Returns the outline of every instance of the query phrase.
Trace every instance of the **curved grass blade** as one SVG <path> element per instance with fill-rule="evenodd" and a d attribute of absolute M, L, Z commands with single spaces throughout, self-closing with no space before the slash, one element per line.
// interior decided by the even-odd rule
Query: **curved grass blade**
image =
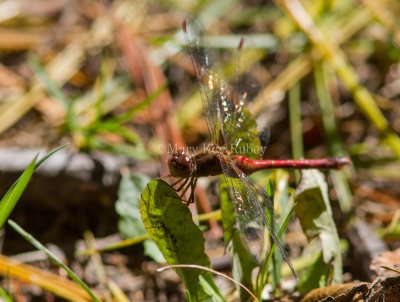
<path fill-rule="evenodd" d="M 0 298 L 4 300 L 4 302 L 11 302 L 13 301 L 9 294 L 1 287 L 0 288 Z"/>
<path fill-rule="evenodd" d="M 0 202 L 0 228 L 2 228 L 7 218 L 8 218 L 22 194 L 29 182 L 34 171 L 45 161 L 51 156 L 68 145 L 66 144 L 55 149 L 50 152 L 40 159 L 41 160 L 36 161 L 37 157 L 36 155 L 35 157 L 24 171 L 22 175 L 18 178 L 8 190 L 3 197 Z"/>
<path fill-rule="evenodd" d="M 35 169 L 35 164 L 37 155 L 31 162 L 19 178 L 11 187 L 6 193 L 2 199 L 0 203 L 0 228 L 2 228 L 5 222 L 11 213 L 22 194 L 28 184 Z"/>
<path fill-rule="evenodd" d="M 39 250 L 43 251 L 48 256 L 50 260 L 58 266 L 62 268 L 68 275 L 68 276 L 84 289 L 94 302 L 102 302 L 90 289 L 77 275 L 51 252 L 31 235 L 28 233 L 12 220 L 9 220 L 9 225 L 17 232 L 29 242 Z"/>
<path fill-rule="evenodd" d="M 36 56 L 32 55 L 29 58 L 29 64 L 32 68 L 35 74 L 43 84 L 51 96 L 53 96 L 55 100 L 59 101 L 60 104 L 67 110 L 68 107 L 70 102 L 68 98 L 59 87 L 46 71 L 44 67 L 39 61 L 39 60 Z"/>

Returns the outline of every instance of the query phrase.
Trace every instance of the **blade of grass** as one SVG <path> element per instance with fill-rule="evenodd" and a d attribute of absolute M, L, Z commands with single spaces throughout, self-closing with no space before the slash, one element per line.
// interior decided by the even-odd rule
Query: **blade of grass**
<path fill-rule="evenodd" d="M 125 239 L 120 241 L 113 244 L 110 244 L 102 248 L 90 248 L 76 253 L 76 256 L 80 256 L 84 255 L 86 256 L 91 255 L 95 253 L 100 253 L 104 252 L 123 248 L 137 244 L 149 239 L 150 239 L 150 237 L 147 233 L 143 235 Z"/>
<path fill-rule="evenodd" d="M 51 261 L 63 269 L 67 273 L 69 277 L 82 287 L 92 299 L 92 300 L 96 302 L 100 302 L 100 300 L 82 280 L 68 267 L 51 252 L 31 235 L 24 230 L 17 224 L 14 221 L 10 220 L 8 222 L 10 226 L 26 240 L 34 246 L 39 250 L 43 251 L 48 256 Z"/>
<path fill-rule="evenodd" d="M 66 144 L 53 150 L 47 154 L 42 158 L 36 162 L 37 156 L 35 157 L 24 171 L 23 173 L 13 184 L 7 191 L 3 197 L 0 202 L 0 228 L 2 228 L 7 218 L 8 218 L 22 194 L 29 182 L 34 171 L 45 161 L 51 156 L 68 145 Z"/>
<path fill-rule="evenodd" d="M 137 244 L 149 239 L 151 238 L 147 233 L 143 235 L 125 239 L 120 241 L 113 244 L 108 245 L 102 248 L 92 248 L 80 251 L 76 253 L 76 256 L 80 256 L 84 255 L 86 256 L 91 255 L 95 253 L 99 253 L 123 248 Z M 211 212 L 199 215 L 194 217 L 194 221 L 202 222 L 210 220 L 210 219 L 221 220 L 221 210 L 216 210 Z"/>
<path fill-rule="evenodd" d="M 59 87 L 54 81 L 48 74 L 45 70 L 43 66 L 39 61 L 37 57 L 33 55 L 32 54 L 28 60 L 28 64 L 32 67 L 36 75 L 43 84 L 49 94 L 54 97 L 55 100 L 59 101 L 62 106 L 63 106 L 66 111 L 68 107 L 70 102 L 66 96 Z"/>
<path fill-rule="evenodd" d="M 106 141 L 100 136 L 91 136 L 87 135 L 87 140 L 85 143 L 85 148 L 89 149 L 100 150 L 120 155 L 139 160 L 149 160 L 149 155 L 145 148 L 144 148 L 143 144 L 138 144 L 135 146 L 131 144 L 127 144 L 119 143 L 121 144 L 110 143 Z"/>
<path fill-rule="evenodd" d="M 44 161 L 45 161 L 54 154 L 64 148 L 70 144 L 65 144 L 61 146 L 56 148 L 45 155 L 45 156 L 38 160 L 38 161 L 35 166 L 35 169 L 39 168 Z"/>
<path fill-rule="evenodd" d="M 84 131 L 86 132 L 88 136 L 93 135 L 93 133 L 97 133 L 99 134 L 108 132 L 118 136 L 122 138 L 128 143 L 134 145 L 138 145 L 142 143 L 141 138 L 136 132 L 118 123 L 107 121 L 101 122 L 103 121 L 97 121 L 88 131 Z"/>
<path fill-rule="evenodd" d="M 131 108 L 123 113 L 113 118 L 108 119 L 108 122 L 121 124 L 129 121 L 133 118 L 135 114 L 146 108 L 148 108 L 166 89 L 166 87 L 167 86 L 163 85 L 149 95 L 141 102 L 135 105 Z"/>
<path fill-rule="evenodd" d="M 382 1 L 362 0 L 362 2 L 370 11 L 376 18 L 380 23 L 390 31 L 394 33 L 394 38 L 397 43 L 400 43 L 400 31 L 398 23 L 396 20 L 395 16 L 393 16 L 392 12 L 396 12 L 396 7 L 398 12 L 399 6 L 395 7 L 395 1 L 390 2 L 385 5 L 383 5 Z"/>
<path fill-rule="evenodd" d="M 253 101 L 249 106 L 250 112 L 254 115 L 256 115 L 265 109 L 266 105 L 276 100 L 276 96 L 283 95 L 283 92 L 306 76 L 312 69 L 312 64 L 321 57 L 314 52 L 310 52 L 301 55 L 291 62 L 289 66 L 278 75 Z M 365 10 L 358 10 L 344 20 L 339 20 L 329 28 L 332 36 L 338 44 L 342 44 L 349 39 L 366 25 L 372 18 L 370 12 L 364 9 Z"/>
<path fill-rule="evenodd" d="M 0 107 L 0 118 L 1 122 L 0 127 L 0 134 L 16 122 L 27 112 L 34 106 L 43 99 L 43 89 L 41 83 L 34 83 L 28 92 L 22 96 L 19 93 L 10 95 L 3 103 L 5 104 Z M 64 83 L 74 75 L 83 58 L 83 49 L 80 41 L 69 45 L 46 65 L 46 69 L 53 80 L 60 85 Z"/>
<path fill-rule="evenodd" d="M 88 50 L 94 49 L 99 49 L 109 43 L 110 39 L 104 37 L 112 37 L 112 23 L 106 15 L 92 23 L 90 31 L 74 36 L 74 38 L 63 50 L 53 57 L 51 61 L 47 63 L 45 68 L 48 73 L 50 78 L 57 84 L 61 86 L 74 76 L 82 63 Z M 35 82 L 29 90 L 22 97 L 19 92 L 12 94 L 3 101 L 3 105 L 0 106 L 0 133 L 9 128 L 34 106 L 43 99 L 43 87 L 40 83 Z M 98 39 L 99 35 L 104 38 Z"/>
<path fill-rule="evenodd" d="M 108 288 L 112 294 L 116 302 L 130 302 L 129 298 L 128 298 L 122 290 L 117 284 L 117 283 L 111 280 L 108 280 L 107 285 Z"/>
<path fill-rule="evenodd" d="M 316 90 L 322 113 L 323 125 L 324 123 L 325 136 L 331 155 L 336 156 L 345 156 L 347 155 L 341 143 L 337 129 L 334 113 L 333 102 L 329 92 L 327 76 L 325 65 L 322 63 L 316 65 L 314 71 L 314 75 Z M 330 171 L 330 174 L 333 180 L 334 186 L 337 193 L 340 206 L 344 213 L 350 213 L 352 206 L 352 197 L 349 184 L 344 170 L 338 171 Z"/>
<path fill-rule="evenodd" d="M 42 83 L 48 93 L 63 106 L 66 114 L 66 124 L 68 129 L 70 129 L 74 123 L 74 119 L 72 107 L 73 102 L 71 102 L 63 92 L 55 81 L 48 73 L 43 66 L 39 61 L 37 57 L 33 55 L 31 55 L 28 60 L 28 63 L 34 71 L 36 75 Z"/>
<path fill-rule="evenodd" d="M 332 156 L 345 156 L 347 155 L 341 143 L 337 129 L 334 112 L 333 103 L 329 92 L 327 76 L 325 67 L 323 63 L 315 64 L 314 71 L 314 76 L 316 91 L 318 99 L 322 113 L 322 117 L 324 125 L 325 134 L 325 138 L 329 146 L 330 151 Z"/>
<path fill-rule="evenodd" d="M 276 247 L 275 243 L 273 243 L 263 264 L 261 267 L 256 280 L 256 291 L 261 300 L 262 291 L 266 284 L 268 279 L 268 269 L 269 265 L 273 259 L 273 255 Z M 294 211 L 294 207 L 292 207 L 283 221 L 283 222 L 279 230 L 278 237 L 281 238 L 286 230 L 291 217 Z M 293 276 L 297 279 L 299 279 L 297 275 Z M 287 267 L 289 267 L 288 263 L 287 265 L 286 263 Z M 294 267 L 298 267 L 295 264 Z"/>
<path fill-rule="evenodd" d="M 289 90 L 289 112 L 290 126 L 291 142 L 292 152 L 293 158 L 298 159 L 304 158 L 303 134 L 302 131 L 301 108 L 301 88 L 300 83 L 296 83 L 296 84 L 292 86 Z M 300 177 L 300 172 L 295 170 L 296 181 L 299 181 Z"/>
<path fill-rule="evenodd" d="M 7 192 L 4 196 L 0 202 L 0 228 L 2 228 L 5 222 L 8 218 L 22 194 L 28 184 L 35 169 L 35 164 L 37 156 L 35 157 L 28 166 L 20 177 L 12 186 Z"/>
<path fill-rule="evenodd" d="M 40 167 L 43 162 L 45 161 L 51 156 L 55 153 L 64 148 L 69 145 L 67 144 L 65 144 L 51 151 L 42 158 L 36 162 L 35 162 L 34 166 L 34 170 L 35 170 Z M 7 195 L 10 191 L 14 189 L 14 187 L 18 184 L 19 178 L 8 190 L 5 195 Z M 35 159 L 37 157 L 36 155 Z"/>
<path fill-rule="evenodd" d="M 300 88 L 300 84 L 297 83 L 291 87 L 289 91 L 289 111 L 290 127 L 292 147 L 292 154 L 294 159 L 299 159 L 304 157 L 304 150 L 302 137 L 303 137 L 302 131 L 301 110 Z"/>
<path fill-rule="evenodd" d="M 359 108 L 375 127 L 377 128 L 388 145 L 390 145 L 396 156 L 400 158 L 400 139 L 390 128 L 386 119 L 376 104 L 372 96 L 367 89 L 360 85 L 358 77 L 356 73 L 347 60 L 344 54 L 336 43 L 332 39 L 328 39 L 315 24 L 300 2 L 297 0 L 274 0 L 297 24 L 310 40 L 323 58 L 332 65 L 338 75 L 346 87 L 353 95 L 355 101 Z"/>
<path fill-rule="evenodd" d="M 0 298 L 5 302 L 10 302 L 14 301 L 12 299 L 2 287 L 0 287 Z"/>
<path fill-rule="evenodd" d="M 19 280 L 28 284 L 32 284 L 40 287 L 52 293 L 57 296 L 61 297 L 70 301 L 79 302 L 85 302 L 92 301 L 90 297 L 80 286 L 64 277 L 59 276 L 46 270 L 44 270 L 25 264 L 19 262 L 9 257 L 0 254 L 0 274 L 6 278 Z"/>

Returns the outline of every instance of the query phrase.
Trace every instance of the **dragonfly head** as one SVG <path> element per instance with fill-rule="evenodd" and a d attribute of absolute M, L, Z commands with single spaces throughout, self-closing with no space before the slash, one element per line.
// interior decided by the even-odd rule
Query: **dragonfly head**
<path fill-rule="evenodd" d="M 171 176 L 175 177 L 184 178 L 190 177 L 193 171 L 193 163 L 191 158 L 188 154 L 187 155 L 183 149 L 180 149 L 176 151 L 178 152 L 174 152 L 168 160 L 168 165 L 170 172 Z"/>

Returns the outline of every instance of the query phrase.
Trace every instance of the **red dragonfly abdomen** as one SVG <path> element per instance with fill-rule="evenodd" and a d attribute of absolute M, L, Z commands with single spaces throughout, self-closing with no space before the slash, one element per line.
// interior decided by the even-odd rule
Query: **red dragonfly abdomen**
<path fill-rule="evenodd" d="M 269 169 L 279 168 L 288 169 L 339 169 L 346 165 L 351 164 L 351 161 L 347 158 L 335 158 L 313 159 L 306 159 L 296 160 L 292 159 L 266 160 L 259 160 L 251 159 L 247 157 L 239 155 L 233 155 L 232 158 L 240 169 L 246 174 L 250 174 L 260 170 Z"/>

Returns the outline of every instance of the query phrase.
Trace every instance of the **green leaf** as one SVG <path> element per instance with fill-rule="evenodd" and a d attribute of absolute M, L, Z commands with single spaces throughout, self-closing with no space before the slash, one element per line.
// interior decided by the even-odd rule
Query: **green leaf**
<path fill-rule="evenodd" d="M 226 301 L 223 297 L 219 291 L 219 289 L 213 281 L 213 279 L 211 283 L 210 280 L 210 278 L 204 278 L 204 275 L 200 275 L 199 277 L 200 283 L 205 292 L 212 298 L 208 299 L 210 301 L 221 302 Z"/>
<path fill-rule="evenodd" d="M 319 270 L 320 277 L 309 273 L 310 279 L 304 280 L 303 278 L 303 283 L 316 284 L 325 279 L 327 284 L 318 284 L 317 286 L 327 285 L 330 283 L 342 283 L 342 261 L 338 233 L 332 216 L 332 212 L 328 196 L 328 191 L 326 182 L 322 173 L 316 170 L 303 170 L 300 184 L 296 190 L 295 199 L 297 204 L 295 208 L 295 212 L 300 221 L 303 230 L 309 240 L 316 238 L 320 240 L 323 261 L 322 265 L 327 268 Z M 304 284 L 300 284 L 299 286 L 308 287 Z"/>
<path fill-rule="evenodd" d="M 120 233 L 126 238 L 138 236 L 146 234 L 146 230 L 143 224 L 140 213 L 140 204 L 141 192 L 145 189 L 146 185 L 151 179 L 145 175 L 137 173 L 133 173 L 124 175 L 123 176 L 119 185 L 118 198 L 115 205 L 117 214 L 119 215 L 119 219 L 118 228 Z"/>
<path fill-rule="evenodd" d="M 146 240 L 143 242 L 144 250 L 144 255 L 145 255 L 151 258 L 155 261 L 159 263 L 165 263 L 166 261 L 156 243 L 152 240 Z"/>
<path fill-rule="evenodd" d="M 194 264 L 206 267 L 210 267 L 210 262 L 204 251 L 204 239 L 201 231 L 194 223 L 190 212 L 187 206 L 183 204 L 176 191 L 161 179 L 151 181 L 143 192 L 140 208 L 141 215 L 144 225 L 150 236 L 156 243 L 166 260 L 170 265 L 179 264 Z M 176 271 L 182 280 L 192 301 L 203 301 L 211 298 L 200 283 L 199 277 L 202 276 L 211 287 L 216 288 L 213 281 L 211 274 L 197 269 L 185 268 L 175 268 Z"/>
<path fill-rule="evenodd" d="M 321 250 L 318 254 L 314 261 L 309 265 L 309 269 L 302 276 L 300 280 L 297 288 L 300 293 L 307 293 L 315 288 L 325 287 L 328 283 L 328 279 L 331 271 L 329 266 L 327 266 L 323 259 L 323 254 Z"/>
<path fill-rule="evenodd" d="M 119 216 L 118 228 L 120 233 L 126 238 L 135 238 L 147 234 L 147 233 L 142 221 L 140 211 L 140 203 L 141 193 L 144 189 L 150 180 L 148 176 L 138 173 L 129 174 L 123 175 L 119 186 L 118 195 L 118 199 L 116 203 L 116 211 Z M 158 248 L 152 240 L 146 240 L 143 242 L 145 250 L 145 255 L 150 257 L 159 263 L 166 262 Z"/>

